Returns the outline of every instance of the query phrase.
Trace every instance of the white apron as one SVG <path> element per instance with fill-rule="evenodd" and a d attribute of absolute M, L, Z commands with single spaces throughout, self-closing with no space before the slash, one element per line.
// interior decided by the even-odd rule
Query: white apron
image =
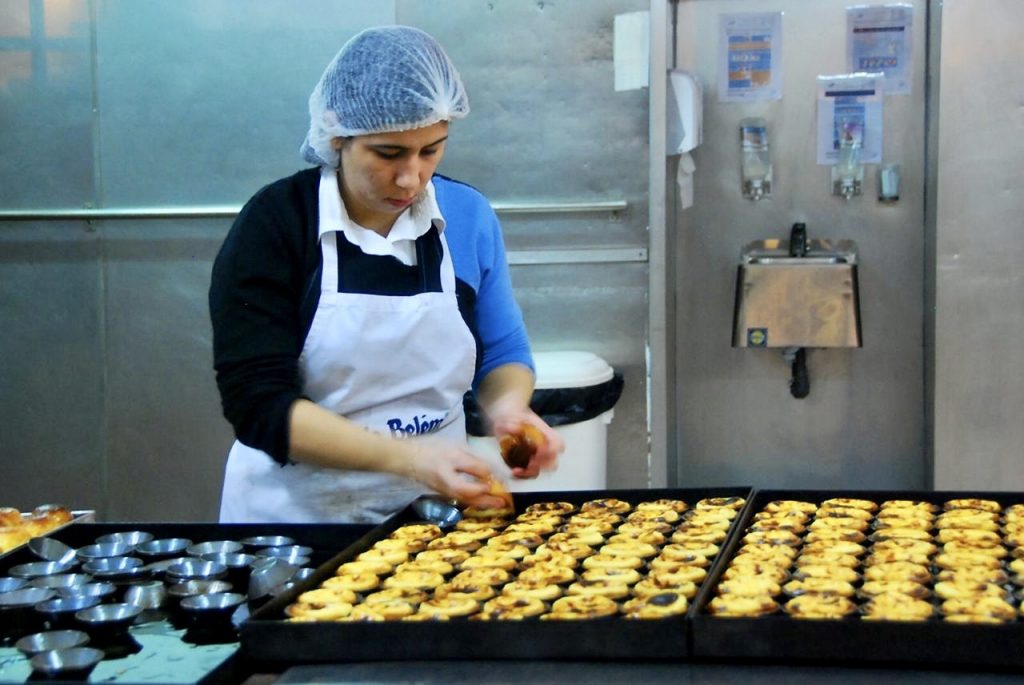
<path fill-rule="evenodd" d="M 440 271 L 441 292 L 423 292 L 410 296 L 385 296 L 338 292 L 339 255 L 337 231 L 321 235 L 323 266 L 320 300 L 299 361 L 306 396 L 315 402 L 371 430 L 404 439 L 431 434 L 464 443 L 466 437 L 462 401 L 474 375 L 476 350 L 474 338 L 460 315 L 456 298 L 454 267 L 443 233 L 436 234 L 442 248 Z M 331 522 L 376 523 L 396 512 L 426 490 L 414 481 L 383 473 L 335 470 L 300 464 L 281 465 L 265 453 L 235 441 L 228 458 L 220 512 L 220 522 Z"/>

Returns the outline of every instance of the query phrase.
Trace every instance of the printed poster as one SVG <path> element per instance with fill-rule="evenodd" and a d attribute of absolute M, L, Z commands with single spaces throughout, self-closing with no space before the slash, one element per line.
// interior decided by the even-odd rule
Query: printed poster
<path fill-rule="evenodd" d="M 847 8 L 847 40 L 848 68 L 850 72 L 880 72 L 884 74 L 882 85 L 885 94 L 910 94 L 912 78 L 912 27 L 913 9 L 911 5 L 898 4 L 871 7 L 859 6 Z"/>
<path fill-rule="evenodd" d="M 745 102 L 782 99 L 782 12 L 764 13 L 723 14 L 720 18 L 719 99 L 724 102 Z"/>

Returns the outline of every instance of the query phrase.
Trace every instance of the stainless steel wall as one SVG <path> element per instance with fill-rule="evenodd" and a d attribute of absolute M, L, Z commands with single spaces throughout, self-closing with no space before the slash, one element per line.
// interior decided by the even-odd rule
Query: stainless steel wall
<path fill-rule="evenodd" d="M 764 487 L 920 487 L 925 485 L 923 332 L 926 2 L 914 0 L 912 95 L 884 98 L 884 159 L 903 165 L 903 183 L 899 202 L 891 207 L 878 203 L 873 165 L 868 165 L 863 196 L 848 201 L 830 194 L 829 168 L 815 164 L 816 75 L 846 73 L 845 0 L 680 0 L 677 47 L 678 67 L 694 71 L 705 85 L 704 142 L 693 154 L 696 164 L 695 205 L 675 216 L 676 300 L 678 467 L 680 484 L 744 483 Z M 730 346 L 736 272 L 741 248 L 747 241 L 788 237 L 793 222 L 806 222 L 810 238 L 853 239 L 858 246 L 864 348 L 848 350 L 811 350 L 807 358 L 812 387 L 807 399 L 795 400 L 789 393 L 790 366 L 776 350 L 734 349 Z M 744 104 L 718 102 L 718 20 L 722 13 L 783 11 L 784 91 L 781 101 Z M 774 173 L 773 198 L 754 203 L 741 197 L 738 129 L 741 118 L 762 115 L 768 122 Z"/>
<path fill-rule="evenodd" d="M 1024 490 L 1021 449 L 1024 433 L 1019 411 L 1024 404 L 1024 386 L 1019 369 L 1024 365 L 1024 350 L 1019 342 L 1024 331 L 1021 265 L 1024 261 L 1024 242 L 1020 237 L 1024 200 L 1019 186 L 1024 148 L 1024 118 L 1020 115 L 1024 82 L 1018 62 L 1020 28 L 1024 25 L 1024 5 L 1016 0 L 943 0 L 941 22 L 941 89 L 938 97 L 937 180 L 935 234 L 934 461 L 936 486 L 1002 490 Z"/>
<path fill-rule="evenodd" d="M 619 203 L 616 210 L 502 213 L 517 291 L 536 350 L 584 349 L 601 355 L 626 376 L 626 388 L 609 431 L 609 483 L 621 487 L 642 487 L 648 483 L 645 382 L 645 332 L 647 324 L 647 98 L 645 91 L 613 91 L 613 14 L 647 8 L 647 0 L 570 0 L 535 2 L 327 0 L 239 3 L 232 0 L 65 0 L 0 0 L 0 102 L 1 209 L 239 205 L 263 184 L 302 168 L 296 151 L 305 131 L 307 94 L 343 41 L 365 26 L 397 22 L 423 27 L 445 43 L 466 80 L 474 112 L 455 127 L 442 171 L 477 185 L 499 206 Z M 114 520 L 203 520 L 215 517 L 224 459 L 233 436 L 221 414 L 213 378 L 206 300 L 211 262 L 230 220 L 196 219 L 0 222 L 0 438 L 4 456 L 0 503 L 24 508 L 55 499 Z"/>

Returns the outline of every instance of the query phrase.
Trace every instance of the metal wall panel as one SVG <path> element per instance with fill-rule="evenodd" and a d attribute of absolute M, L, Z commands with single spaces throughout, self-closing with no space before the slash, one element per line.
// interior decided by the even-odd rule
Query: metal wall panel
<path fill-rule="evenodd" d="M 1022 301 L 1024 246 L 1020 233 L 1024 202 L 1019 185 L 1024 144 L 1024 120 L 1021 116 L 1020 29 L 1024 24 L 1024 4 L 1014 0 L 946 0 L 942 5 L 942 62 L 939 112 L 935 287 L 935 410 L 934 451 L 935 485 L 939 488 L 1018 490 L 1024 487 L 1020 445 L 1024 442 L 1024 429 L 1019 412 L 1024 403 L 1024 388 L 1019 371 L 1024 365 L 1024 349 L 1019 342 L 1024 329 Z"/>
<path fill-rule="evenodd" d="M 845 34 L 847 1 L 682 0 L 679 5 L 677 66 L 696 72 L 705 87 L 703 145 L 696 149 L 695 206 L 676 214 L 677 263 L 678 479 L 681 484 L 752 483 L 760 487 L 917 487 L 924 486 L 923 417 L 923 210 L 925 121 L 925 1 L 914 1 L 914 90 L 910 96 L 886 96 L 884 104 L 884 159 L 902 164 L 903 182 L 899 203 L 888 207 L 876 201 L 875 165 L 867 166 L 863 196 L 847 201 L 830 194 L 829 169 L 815 163 L 816 75 L 846 73 Z M 753 239 L 788 238 L 793 222 L 806 222 L 809 238 L 856 240 L 860 255 L 860 289 L 864 348 L 809 351 L 810 396 L 800 401 L 789 394 L 790 367 L 778 351 L 730 348 L 736 270 L 742 246 Z M 780 101 L 743 104 L 718 102 L 718 20 L 722 13 L 783 11 L 784 92 Z M 773 197 L 756 203 L 740 197 L 739 121 L 748 116 L 764 116 L 768 122 L 774 168 Z"/>

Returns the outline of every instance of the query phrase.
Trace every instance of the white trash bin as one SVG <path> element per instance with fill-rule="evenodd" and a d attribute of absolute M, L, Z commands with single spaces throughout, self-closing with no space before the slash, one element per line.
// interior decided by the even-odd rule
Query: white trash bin
<path fill-rule="evenodd" d="M 606 490 L 607 474 L 607 430 L 615 410 L 609 409 L 598 416 L 579 422 L 554 427 L 565 443 L 565 451 L 560 455 L 557 470 L 542 473 L 535 479 L 513 479 L 508 468 L 501 459 L 497 443 L 494 437 L 469 437 L 469 446 L 474 453 L 487 460 L 497 474 L 501 475 L 512 492 L 579 490 Z M 605 360 L 589 352 L 577 351 L 535 352 L 536 378 L 536 389 L 579 388 L 595 386 L 610 381 L 614 375 L 614 370 Z"/>

